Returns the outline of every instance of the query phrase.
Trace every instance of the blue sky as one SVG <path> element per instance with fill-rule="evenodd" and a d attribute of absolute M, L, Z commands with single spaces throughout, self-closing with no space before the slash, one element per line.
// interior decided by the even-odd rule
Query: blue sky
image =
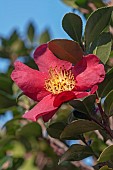
<path fill-rule="evenodd" d="M 64 4 L 59 0 L 1 0 L 0 11 L 0 22 L 1 20 L 0 29 L 0 35 L 5 35 L 3 36 L 9 35 L 14 28 L 18 28 L 20 32 L 24 35 L 25 31 L 24 33 L 26 27 L 29 22 L 29 21 L 33 21 L 37 27 L 37 32 L 40 32 L 46 28 L 46 27 L 50 29 L 53 38 L 68 38 L 68 37 L 61 27 L 61 22 L 63 17 L 67 12 L 71 12 L 72 9 Z"/>

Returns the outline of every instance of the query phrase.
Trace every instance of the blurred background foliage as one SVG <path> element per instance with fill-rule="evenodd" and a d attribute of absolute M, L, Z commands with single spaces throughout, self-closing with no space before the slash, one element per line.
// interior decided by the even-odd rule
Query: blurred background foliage
<path fill-rule="evenodd" d="M 23 38 L 16 28 L 8 37 L 0 36 L 0 57 L 4 60 L 9 63 L 5 73 L 0 72 L 0 119 L 3 120 L 7 117 L 8 114 L 11 114 L 12 120 L 6 122 L 3 127 L 1 124 L 0 135 L 0 170 L 53 170 L 69 170 L 77 170 L 82 169 L 79 164 L 69 163 L 66 162 L 61 165 L 58 165 L 59 156 L 60 156 L 64 153 L 65 149 L 68 145 L 65 141 L 55 140 L 48 136 L 44 126 L 40 120 L 38 123 L 33 123 L 28 121 L 21 118 L 23 113 L 33 107 L 35 103 L 26 96 L 21 96 L 21 91 L 18 88 L 13 82 L 10 77 L 10 75 L 13 69 L 13 64 L 16 59 L 18 59 L 34 69 L 38 69 L 32 58 L 32 54 L 34 49 L 41 44 L 48 42 L 51 38 L 51 32 L 47 29 L 39 35 L 36 34 L 36 28 L 32 22 L 28 24 L 26 31 L 25 29 L 26 33 Z M 108 4 L 104 1 L 100 0 L 60 0 L 65 4 L 70 6 L 73 10 L 79 10 L 87 18 L 91 12 L 100 7 L 108 5 L 112 5 L 112 2 Z M 102 139 L 98 139 L 98 135 L 94 132 L 92 133 L 86 133 L 87 141 L 91 136 L 94 140 L 93 145 L 94 150 L 99 154 L 106 146 L 103 142 Z M 71 108 L 64 106 L 58 112 L 62 113 L 58 116 L 57 120 L 65 119 L 65 115 L 69 115 Z M 56 135 L 57 139 L 60 132 L 60 130 L 65 127 L 65 125 L 61 125 L 56 133 L 51 131 L 55 129 L 49 129 L 49 132 Z M 109 61 L 109 66 L 112 67 L 113 63 Z M 83 170 L 88 169 L 85 166 Z M 20 94 L 21 98 L 17 99 Z M 98 167 L 94 168 L 98 170 Z"/>

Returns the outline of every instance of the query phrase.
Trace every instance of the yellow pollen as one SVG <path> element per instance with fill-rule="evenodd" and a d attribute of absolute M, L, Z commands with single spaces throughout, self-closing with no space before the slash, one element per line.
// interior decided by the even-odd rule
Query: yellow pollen
<path fill-rule="evenodd" d="M 53 94 L 58 94 L 64 91 L 71 91 L 75 86 L 75 81 L 73 73 L 72 74 L 71 70 L 67 70 L 63 67 L 62 69 L 62 66 L 59 70 L 56 66 L 55 68 L 50 67 L 49 72 L 49 78 L 45 80 L 45 89 Z"/>

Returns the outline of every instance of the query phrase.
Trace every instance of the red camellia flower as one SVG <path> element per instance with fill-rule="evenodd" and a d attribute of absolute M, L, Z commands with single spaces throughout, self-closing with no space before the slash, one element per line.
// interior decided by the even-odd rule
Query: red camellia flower
<path fill-rule="evenodd" d="M 38 103 L 33 109 L 32 109 L 24 114 L 23 117 L 33 121 L 36 121 L 39 117 L 43 117 L 43 119 L 45 122 L 49 120 L 55 113 L 62 103 L 63 103 L 76 98 L 82 98 L 88 95 L 95 93 L 98 87 L 97 85 L 103 81 L 105 76 L 104 66 L 98 62 L 100 62 L 96 55 L 90 54 L 86 56 L 83 56 L 82 60 L 80 61 L 74 66 L 70 62 L 58 59 L 52 52 L 48 49 L 47 44 L 43 44 L 35 50 L 34 55 L 34 59 L 37 65 L 38 65 L 39 71 L 37 70 L 32 69 L 24 64 L 18 61 L 15 62 L 15 68 L 13 72 L 12 73 L 11 77 L 19 87 L 24 93 L 26 95 L 32 99 L 39 102 Z"/>

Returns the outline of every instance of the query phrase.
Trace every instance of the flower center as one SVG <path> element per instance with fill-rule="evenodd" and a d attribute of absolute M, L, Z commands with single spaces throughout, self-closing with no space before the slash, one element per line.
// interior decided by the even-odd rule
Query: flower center
<path fill-rule="evenodd" d="M 75 86 L 75 81 L 73 73 L 72 74 L 71 70 L 67 70 L 63 67 L 62 69 L 62 66 L 59 70 L 57 67 L 57 66 L 54 68 L 50 67 L 49 72 L 49 78 L 45 80 L 45 86 L 46 90 L 52 93 L 53 94 L 58 94 L 64 91 L 71 91 Z"/>

